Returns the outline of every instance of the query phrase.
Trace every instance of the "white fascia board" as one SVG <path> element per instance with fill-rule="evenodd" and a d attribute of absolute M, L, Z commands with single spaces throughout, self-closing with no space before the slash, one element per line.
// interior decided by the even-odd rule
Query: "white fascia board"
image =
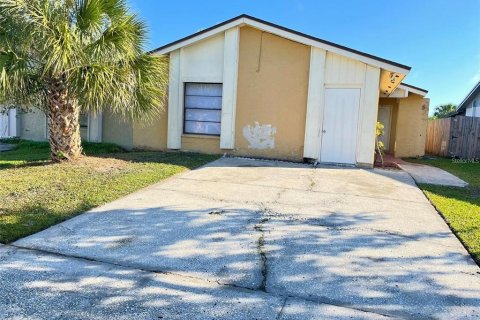
<path fill-rule="evenodd" d="M 164 49 L 155 52 L 154 54 L 165 54 L 204 39 L 225 31 L 231 28 L 247 25 L 276 35 L 296 42 L 315 47 L 353 59 L 360 61 L 369 65 L 384 69 L 390 71 L 407 75 L 410 70 L 398 66 L 346 50 L 318 41 L 269 25 L 244 17 L 243 17 L 219 27 L 172 45 Z"/>
<path fill-rule="evenodd" d="M 244 18 L 239 19 L 204 33 L 200 34 L 197 36 L 175 44 L 169 47 L 155 52 L 154 54 L 159 55 L 169 53 L 178 49 L 192 44 L 196 42 L 210 37 L 218 34 L 224 32 L 229 29 L 242 26 L 244 23 Z"/>
<path fill-rule="evenodd" d="M 403 90 L 407 93 L 407 97 L 408 95 L 409 91 L 410 92 L 423 96 L 423 97 L 427 95 L 427 93 L 423 91 L 400 84 L 398 87 L 399 88 Z"/>
<path fill-rule="evenodd" d="M 457 111 L 458 110 L 462 107 L 463 107 L 464 103 L 471 97 L 480 85 L 480 80 L 475 86 L 467 95 L 457 107 Z"/>
<path fill-rule="evenodd" d="M 388 63 L 384 62 L 371 58 L 346 50 L 318 41 L 304 37 L 300 35 L 296 34 L 267 25 L 247 18 L 242 18 L 246 21 L 244 23 L 251 26 L 261 30 L 266 31 L 279 36 L 296 42 L 315 47 L 334 53 L 350 58 L 357 60 L 376 67 L 399 73 L 404 74 L 408 74 L 410 70 L 401 67 L 392 65 Z"/>

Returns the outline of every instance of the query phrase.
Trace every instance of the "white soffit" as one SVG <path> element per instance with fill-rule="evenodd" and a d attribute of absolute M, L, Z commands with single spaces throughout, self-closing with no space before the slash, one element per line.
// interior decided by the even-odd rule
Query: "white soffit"
<path fill-rule="evenodd" d="M 198 41 L 205 39 L 219 33 L 235 27 L 240 27 L 246 25 L 259 29 L 296 42 L 315 47 L 353 59 L 360 61 L 364 63 L 396 73 L 401 74 L 405 76 L 410 71 L 410 67 L 391 61 L 342 46 L 304 34 L 252 17 L 245 15 L 231 19 L 212 27 L 166 45 L 150 52 L 153 54 L 165 54 Z"/>

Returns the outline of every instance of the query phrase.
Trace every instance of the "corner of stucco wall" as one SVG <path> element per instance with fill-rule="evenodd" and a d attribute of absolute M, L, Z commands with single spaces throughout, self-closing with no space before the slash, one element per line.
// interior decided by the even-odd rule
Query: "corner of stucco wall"
<path fill-rule="evenodd" d="M 412 157 L 423 156 L 425 153 L 425 148 L 427 128 L 429 107 L 429 99 L 412 93 L 408 98 L 400 99 L 399 100 L 397 120 L 397 127 L 395 148 L 394 157 Z"/>

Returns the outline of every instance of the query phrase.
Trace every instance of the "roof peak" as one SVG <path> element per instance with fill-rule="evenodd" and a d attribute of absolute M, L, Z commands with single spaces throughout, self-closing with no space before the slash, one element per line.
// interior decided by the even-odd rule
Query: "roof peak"
<path fill-rule="evenodd" d="M 363 52 L 325 40 L 288 28 L 257 18 L 244 13 L 242 14 L 187 36 L 152 50 L 148 53 L 158 53 L 162 54 L 167 53 L 185 45 L 192 43 L 195 38 L 203 38 L 218 29 L 219 32 L 226 28 L 229 28 L 244 24 L 259 28 L 263 27 L 273 31 L 277 31 L 276 34 L 294 41 L 302 42 L 298 40 L 304 39 L 303 43 L 307 42 L 311 45 L 316 44 L 320 47 L 325 47 L 325 50 L 335 52 L 335 50 L 341 52 L 349 53 L 358 57 L 362 57 L 370 61 L 372 60 L 401 69 L 408 73 L 411 67 L 389 60 Z"/>

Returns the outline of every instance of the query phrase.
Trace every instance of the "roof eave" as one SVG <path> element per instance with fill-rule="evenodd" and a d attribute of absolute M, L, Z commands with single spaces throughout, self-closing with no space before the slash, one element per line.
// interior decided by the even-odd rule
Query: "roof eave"
<path fill-rule="evenodd" d="M 467 104 L 471 102 L 469 101 L 472 96 L 476 96 L 479 92 L 480 94 L 480 80 L 474 87 L 467 95 L 457 107 L 457 111 L 460 111 L 462 108 L 465 109 Z"/>
<path fill-rule="evenodd" d="M 428 94 L 428 90 L 423 89 L 409 84 L 403 83 L 401 83 L 398 87 L 409 92 L 411 92 L 422 96 L 426 96 Z"/>
<path fill-rule="evenodd" d="M 269 32 L 290 40 L 326 50 L 338 54 L 356 59 L 370 65 L 398 73 L 406 74 L 410 71 L 411 67 L 401 64 L 340 45 L 321 39 L 290 29 L 253 17 L 244 14 L 228 20 L 188 36 L 165 45 L 149 52 L 152 54 L 165 54 L 214 35 L 234 27 L 239 27 L 244 25 L 248 25 L 261 30 Z"/>

